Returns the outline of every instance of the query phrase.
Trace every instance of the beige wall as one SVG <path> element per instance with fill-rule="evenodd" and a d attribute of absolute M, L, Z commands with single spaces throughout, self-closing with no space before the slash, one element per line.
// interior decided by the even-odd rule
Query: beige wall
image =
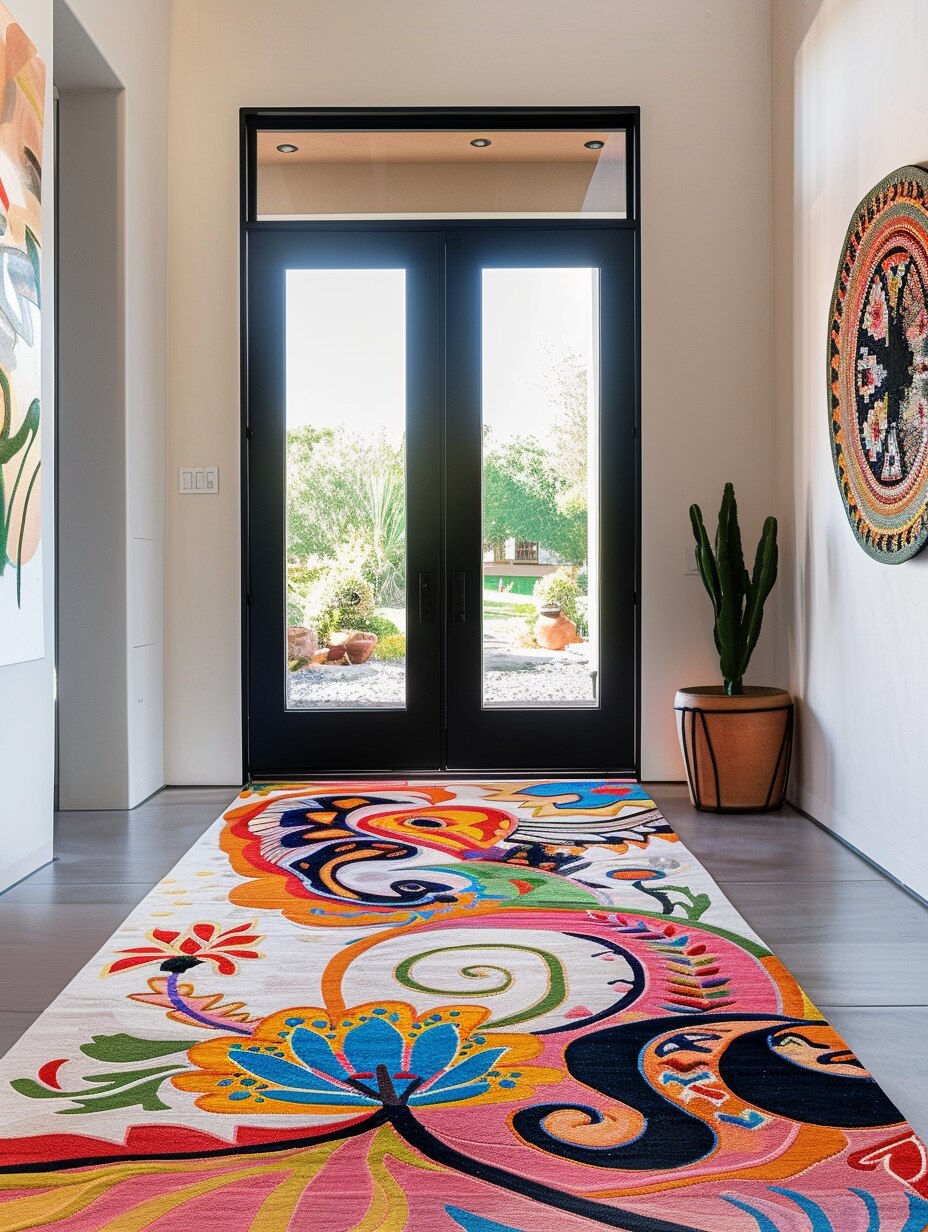
<path fill-rule="evenodd" d="M 238 460 L 238 107 L 251 106 L 515 105 L 640 104 L 642 114 L 644 580 L 643 585 L 643 773 L 650 778 L 681 778 L 670 705 L 676 686 L 717 679 L 706 600 L 697 577 L 683 575 L 683 550 L 689 538 L 687 505 L 696 498 L 714 515 L 725 479 L 737 482 L 747 536 L 756 535 L 773 502 L 769 348 L 770 218 L 767 0 L 579 0 L 568 6 L 521 0 L 406 0 L 390 5 L 364 0 L 345 7 L 312 0 L 265 0 L 258 8 L 244 0 L 175 0 L 172 36 L 166 651 L 167 778 L 174 783 L 230 781 L 240 770 L 239 521 Z M 220 464 L 221 494 L 208 502 L 179 498 L 173 480 L 178 464 Z M 758 648 L 751 679 L 773 681 L 770 631 Z"/>
<path fill-rule="evenodd" d="M 896 567 L 878 564 L 859 549 L 846 520 L 830 461 L 825 365 L 830 299 L 846 228 L 858 201 L 889 172 L 902 165 L 928 162 L 928 76 L 928 9 L 922 0 L 778 0 L 772 5 L 774 242 L 774 370 L 776 374 L 777 502 L 784 521 L 786 548 L 781 589 L 781 668 L 800 700 L 798 745 L 791 798 L 922 896 L 928 896 L 928 857 L 924 838 L 928 809 L 923 785 L 925 700 L 928 695 L 928 553 Z M 876 57 L 891 47 L 892 71 L 872 73 Z"/>

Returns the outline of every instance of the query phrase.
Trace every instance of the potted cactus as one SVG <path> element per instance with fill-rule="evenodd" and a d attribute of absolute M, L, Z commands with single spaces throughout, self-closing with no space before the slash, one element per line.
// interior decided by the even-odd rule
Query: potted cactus
<path fill-rule="evenodd" d="M 760 811 L 781 806 L 785 795 L 792 741 L 793 705 L 789 694 L 783 689 L 744 685 L 744 677 L 760 632 L 765 602 L 776 580 L 778 556 L 776 518 L 766 518 L 750 575 L 745 566 L 733 484 L 727 483 L 724 491 L 713 549 L 698 504 L 689 507 L 699 572 L 713 605 L 715 646 L 719 654 L 722 684 L 681 689 L 675 699 L 678 732 L 692 801 L 698 809 L 722 812 Z"/>

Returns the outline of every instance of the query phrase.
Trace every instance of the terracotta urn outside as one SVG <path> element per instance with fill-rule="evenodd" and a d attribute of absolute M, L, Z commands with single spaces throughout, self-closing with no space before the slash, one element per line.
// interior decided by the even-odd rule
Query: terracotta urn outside
<path fill-rule="evenodd" d="M 794 706 L 789 692 L 781 689 L 747 685 L 741 694 L 729 696 L 721 685 L 686 688 L 677 692 L 674 703 L 679 741 L 685 764 L 691 800 L 697 809 L 720 812 L 764 811 L 781 807 L 785 796 L 792 746 Z"/>
<path fill-rule="evenodd" d="M 547 606 L 542 608 L 533 630 L 538 645 L 544 649 L 559 651 L 571 644 L 579 643 L 583 640 L 578 634 L 576 625 L 566 617 L 560 608 L 555 606 Z"/>

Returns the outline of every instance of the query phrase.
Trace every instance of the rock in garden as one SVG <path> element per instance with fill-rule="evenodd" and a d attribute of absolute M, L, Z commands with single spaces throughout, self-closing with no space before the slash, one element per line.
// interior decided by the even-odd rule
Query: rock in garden
<path fill-rule="evenodd" d="M 377 635 L 372 633 L 353 630 L 336 632 L 331 636 L 328 652 L 328 661 L 341 663 L 360 664 L 365 662 L 370 656 L 378 640 Z"/>
<path fill-rule="evenodd" d="M 314 631 L 303 626 L 288 626 L 287 632 L 288 658 L 292 660 L 302 660 L 311 661 L 316 653 L 318 646 L 317 638 Z"/>
<path fill-rule="evenodd" d="M 365 662 L 370 656 L 378 640 L 378 636 L 372 632 L 352 632 L 344 644 L 345 653 L 352 664 L 360 664 Z"/>

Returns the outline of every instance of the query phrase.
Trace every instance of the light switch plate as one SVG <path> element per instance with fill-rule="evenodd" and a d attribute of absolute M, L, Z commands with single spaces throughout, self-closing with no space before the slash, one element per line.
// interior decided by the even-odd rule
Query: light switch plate
<path fill-rule="evenodd" d="M 685 575 L 698 575 L 699 572 L 696 557 L 696 550 L 695 545 L 689 545 L 684 547 L 683 552 L 683 571 Z"/>
<path fill-rule="evenodd" d="M 219 469 L 216 465 L 209 467 L 180 467 L 178 474 L 178 493 L 187 495 L 194 494 L 201 495 L 219 493 Z"/>

